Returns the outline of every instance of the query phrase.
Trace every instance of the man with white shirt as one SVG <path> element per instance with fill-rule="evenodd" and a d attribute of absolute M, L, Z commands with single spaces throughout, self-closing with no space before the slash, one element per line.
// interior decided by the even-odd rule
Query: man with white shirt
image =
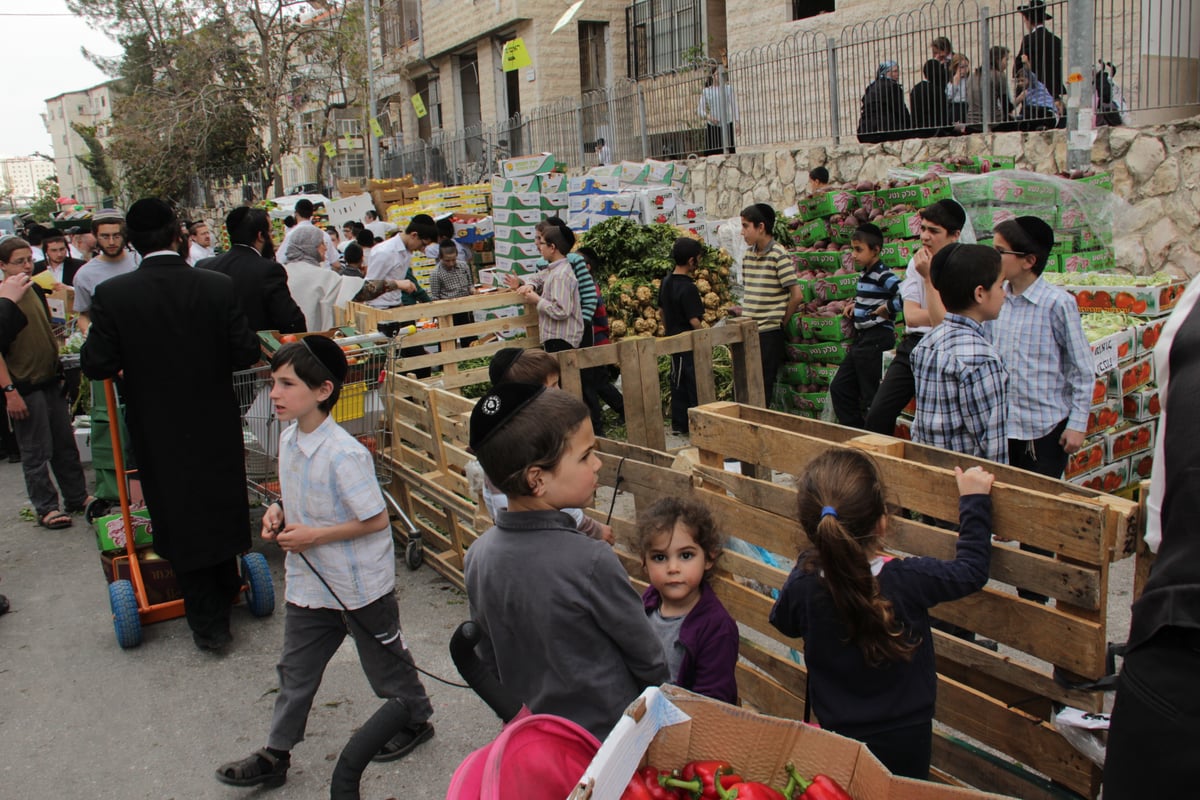
<path fill-rule="evenodd" d="M 437 229 L 429 215 L 420 214 L 412 219 L 404 232 L 372 248 L 367 273 L 368 280 L 390 280 L 398 282 L 401 288 L 384 294 L 367 303 L 373 307 L 386 308 L 429 301 L 429 297 L 417 283 L 411 271 L 411 261 L 413 253 L 419 253 L 437 239 Z"/>
<path fill-rule="evenodd" d="M 69 251 L 71 257 L 87 262 L 93 257 L 96 247 L 96 239 L 91 229 L 77 226 L 69 229 L 67 233 L 70 237 Z"/>
<path fill-rule="evenodd" d="M 79 329 L 86 334 L 90 323 L 90 311 L 93 297 L 96 287 L 110 278 L 134 271 L 140 260 L 126 248 L 127 240 L 124 215 L 114 209 L 106 209 L 99 212 L 92 222 L 94 237 L 100 246 L 100 254 L 83 265 L 75 274 L 73 286 L 75 291 L 73 310 L 78 314 Z"/>
<path fill-rule="evenodd" d="M 54 278 L 56 284 L 61 285 L 72 286 L 75 275 L 85 262 L 69 256 L 69 248 L 66 236 L 53 232 L 43 240 L 44 259 L 35 261 L 33 274 L 36 275 L 44 271 L 49 271 Z"/>
<path fill-rule="evenodd" d="M 200 220 L 188 223 L 189 254 L 187 260 L 189 264 L 194 267 L 200 260 L 215 256 L 215 250 L 212 245 L 213 240 L 211 230 L 205 220 Z"/>
<path fill-rule="evenodd" d="M 398 226 L 380 219 L 377 212 L 373 209 L 365 212 L 363 220 L 365 229 L 370 230 L 377 239 L 383 240 L 387 239 L 388 235 L 399 228 Z"/>
<path fill-rule="evenodd" d="M 302 197 L 295 205 L 294 212 L 296 223 L 288 232 L 281 244 L 278 252 L 286 256 L 288 243 L 293 232 L 298 228 L 305 225 L 313 226 L 312 218 L 315 212 L 315 208 L 311 200 Z M 337 268 L 339 253 L 330 236 L 325 231 L 321 230 L 325 245 L 325 264 L 332 268 Z"/>

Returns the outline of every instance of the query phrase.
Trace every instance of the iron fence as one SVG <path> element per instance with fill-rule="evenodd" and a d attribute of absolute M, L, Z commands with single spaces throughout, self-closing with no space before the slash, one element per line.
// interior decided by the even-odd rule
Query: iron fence
<path fill-rule="evenodd" d="M 1058 41 L 1039 31 L 1033 39 L 1016 0 L 981 5 L 975 0 L 933 0 L 918 8 L 843 28 L 836 37 L 801 29 L 775 43 L 730 55 L 724 65 L 700 59 L 681 67 L 531 109 L 496 124 L 436 133 L 428 139 L 392 151 L 385 162 L 385 175 L 455 183 L 485 179 L 495 171 L 495 160 L 514 154 L 550 151 L 573 169 L 597 165 L 603 139 L 613 161 L 684 157 L 825 138 L 875 140 L 956 134 L 969 131 L 1042 128 L 1065 125 L 1064 103 L 1071 31 L 1067 0 L 1047 1 L 1045 27 Z M 1083 102 L 1112 99 L 1110 114 L 1097 116 L 1098 125 L 1152 120 L 1158 111 L 1194 113 L 1200 102 L 1200 15 L 1196 0 L 1094 0 L 1093 11 L 1094 57 L 1108 78 L 1093 73 L 1097 91 Z M 951 60 L 934 59 L 933 42 L 943 36 L 965 69 L 956 76 L 950 72 Z M 1031 75 L 1015 75 L 1014 66 L 1028 66 L 1046 91 L 1030 85 Z"/>

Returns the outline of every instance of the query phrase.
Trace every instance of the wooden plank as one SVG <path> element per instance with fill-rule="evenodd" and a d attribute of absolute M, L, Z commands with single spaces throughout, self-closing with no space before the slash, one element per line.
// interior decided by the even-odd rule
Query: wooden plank
<path fill-rule="evenodd" d="M 727 549 L 721 556 L 717 564 L 718 568 L 727 571 L 736 577 L 755 581 L 767 588 L 779 589 L 787 578 L 788 572 L 782 569 L 774 567 Z"/>
<path fill-rule="evenodd" d="M 636 341 L 636 352 L 638 367 L 641 371 L 640 402 L 635 398 L 634 406 L 641 409 L 644 419 L 645 438 L 640 440 L 629 437 L 633 443 L 660 450 L 665 449 L 666 439 L 662 408 L 662 397 L 657 354 L 653 337 Z M 627 390 L 624 394 L 628 405 L 630 394 Z"/>
<path fill-rule="evenodd" d="M 991 548 L 990 579 L 1045 594 L 1083 607 L 1098 609 L 1101 602 L 1101 572 L 1099 568 L 1073 564 L 1021 550 L 1001 543 L 994 543 Z M 896 515 L 891 517 L 886 541 L 889 549 L 948 560 L 954 558 L 958 534 Z"/>
<path fill-rule="evenodd" d="M 703 329 L 694 332 L 693 362 L 696 379 L 697 402 L 701 405 L 717 401 L 713 351 L 714 345 L 713 328 Z M 739 333 L 744 329 L 738 328 Z"/>
<path fill-rule="evenodd" d="M 452 563 L 453 553 L 435 553 L 426 551 L 424 555 L 426 563 L 436 572 L 460 590 L 465 592 L 465 578 L 462 569 Z"/>
<path fill-rule="evenodd" d="M 711 510 L 720 529 L 753 544 L 790 559 L 811 546 L 796 521 L 769 512 L 714 491 L 699 491 L 695 496 Z M 771 585 L 777 589 L 781 587 L 780 583 Z"/>
<path fill-rule="evenodd" d="M 582 397 L 582 377 L 579 362 L 579 350 L 573 349 L 557 354 L 560 367 L 560 387 L 565 391 L 577 397 Z"/>
<path fill-rule="evenodd" d="M 727 610 L 740 624 L 753 629 L 789 648 L 795 647 L 797 641 L 785 636 L 769 624 L 769 614 L 773 604 L 773 600 L 727 578 L 715 576 L 710 584 Z"/>
<path fill-rule="evenodd" d="M 993 487 L 993 527 L 998 534 L 1094 564 L 1109 556 L 1100 549 L 1105 519 L 1104 507 L 1086 499 L 1072 500 L 997 482 Z M 829 442 L 812 436 L 792 433 L 779 428 L 731 419 L 699 409 L 693 410 L 691 437 L 693 444 L 701 448 L 796 475 L 801 474 L 809 461 L 829 449 Z M 877 454 L 876 458 L 891 495 L 902 499 L 903 506 L 941 520 L 957 520 L 958 493 L 952 470 L 927 466 L 903 459 Z"/>
<path fill-rule="evenodd" d="M 739 402 L 754 406 L 765 407 L 767 400 L 765 393 L 761 362 L 761 348 L 756 322 L 746 319 L 741 319 L 730 322 L 742 327 L 742 336 L 741 341 L 730 343 L 735 399 Z"/>
<path fill-rule="evenodd" d="M 985 791 L 1006 795 L 1024 800 L 1066 800 L 1077 797 L 1051 786 L 1048 781 L 1027 771 L 1016 765 L 942 732 L 934 730 L 932 760 L 934 766 L 966 784 Z"/>
<path fill-rule="evenodd" d="M 646 417 L 642 404 L 644 399 L 643 384 L 643 375 L 640 366 L 636 341 L 622 341 L 614 345 L 618 355 L 622 376 L 622 389 L 626 404 L 627 438 L 629 442 L 642 446 L 647 446 L 649 436 Z"/>
<path fill-rule="evenodd" d="M 807 672 L 804 667 L 786 657 L 770 651 L 759 644 L 743 636 L 740 640 L 739 649 L 740 656 L 759 670 L 766 674 L 794 696 L 801 699 L 805 697 L 807 685 Z"/>
<path fill-rule="evenodd" d="M 1002 702 L 945 677 L 939 677 L 936 717 L 939 721 L 1045 774 L 1052 779 L 1079 793 L 1094 796 L 1095 765 L 1072 746 L 1047 723 L 1018 710 L 1006 708 Z"/>
<path fill-rule="evenodd" d="M 691 479 L 686 473 L 629 459 L 624 459 L 605 453 L 598 453 L 601 463 L 599 478 L 602 486 L 613 486 L 617 478 L 618 468 L 622 481 L 619 490 L 632 492 L 639 489 L 645 491 L 656 492 L 662 495 L 689 493 L 691 488 Z"/>
<path fill-rule="evenodd" d="M 740 703 L 770 715 L 794 719 L 803 719 L 804 702 L 769 677 L 739 662 L 736 668 L 735 673 Z"/>

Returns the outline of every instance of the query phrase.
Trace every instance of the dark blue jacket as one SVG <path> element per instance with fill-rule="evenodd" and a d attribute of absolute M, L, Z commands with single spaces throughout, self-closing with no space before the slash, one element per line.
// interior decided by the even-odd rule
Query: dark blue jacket
<path fill-rule="evenodd" d="M 937 681 L 928 609 L 942 602 L 958 599 L 981 589 L 987 582 L 990 558 L 991 501 L 990 495 L 969 495 L 959 499 L 960 532 L 954 561 L 923 557 L 887 560 L 877 578 L 882 595 L 892 602 L 895 616 L 911 639 L 920 641 L 910 662 L 893 662 L 877 668 L 868 664 L 858 646 L 849 642 L 846 627 L 840 622 L 831 597 L 818 572 L 805 570 L 803 555 L 785 583 L 770 615 L 770 621 L 783 635 L 804 638 L 811 706 L 822 727 L 855 739 L 927 722 L 933 719 Z"/>
<path fill-rule="evenodd" d="M 677 676 L 671 676 L 674 684 L 702 695 L 736 705 L 738 701 L 735 671 L 738 658 L 739 632 L 737 625 L 706 581 L 701 586 L 701 597 L 697 604 L 686 616 L 680 628 L 679 641 L 686 650 Z M 641 596 L 648 615 L 660 606 L 661 599 L 657 590 L 651 585 Z"/>

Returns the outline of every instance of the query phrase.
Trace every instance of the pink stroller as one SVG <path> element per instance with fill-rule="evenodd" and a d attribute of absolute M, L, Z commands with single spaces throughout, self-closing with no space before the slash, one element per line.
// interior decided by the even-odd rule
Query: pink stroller
<path fill-rule="evenodd" d="M 501 733 L 494 741 L 470 754 L 454 773 L 447 792 L 447 800 L 562 800 L 569 795 L 599 749 L 600 743 L 591 733 L 569 720 L 552 715 L 535 715 L 505 691 L 495 676 L 476 656 L 474 649 L 482 634 L 475 622 L 462 623 L 452 637 L 450 647 L 452 658 L 462 677 L 505 723 Z"/>

